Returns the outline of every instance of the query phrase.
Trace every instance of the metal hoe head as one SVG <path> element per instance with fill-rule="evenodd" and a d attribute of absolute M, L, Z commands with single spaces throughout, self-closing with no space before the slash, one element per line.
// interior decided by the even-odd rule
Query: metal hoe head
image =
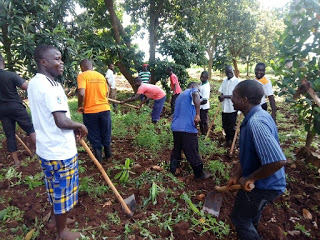
<path fill-rule="evenodd" d="M 209 192 L 205 199 L 203 207 L 203 211 L 208 213 L 216 217 L 218 217 L 220 212 L 220 210 L 222 203 L 222 197 L 221 195 L 214 192 Z"/>
<path fill-rule="evenodd" d="M 136 208 L 137 210 L 137 204 L 135 199 L 135 195 L 133 193 L 132 195 L 125 199 L 124 200 L 124 201 L 127 205 L 131 211 L 132 213 L 135 212 Z"/>

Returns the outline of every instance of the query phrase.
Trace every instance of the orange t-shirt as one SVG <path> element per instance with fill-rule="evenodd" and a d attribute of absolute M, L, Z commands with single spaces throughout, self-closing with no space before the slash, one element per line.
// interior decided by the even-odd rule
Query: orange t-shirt
<path fill-rule="evenodd" d="M 84 113 L 96 113 L 110 110 L 110 106 L 107 98 L 107 94 L 108 90 L 106 80 L 104 76 L 98 72 L 92 70 L 88 70 L 79 74 L 77 79 L 78 85 L 78 89 L 83 88 L 85 89 L 84 108 Z"/>

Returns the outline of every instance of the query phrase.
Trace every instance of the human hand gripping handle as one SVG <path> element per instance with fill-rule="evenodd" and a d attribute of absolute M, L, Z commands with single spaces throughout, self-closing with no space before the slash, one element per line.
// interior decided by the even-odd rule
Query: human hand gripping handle
<path fill-rule="evenodd" d="M 254 181 L 255 180 L 240 178 L 234 176 L 232 177 L 231 177 L 227 183 L 226 187 L 224 188 L 227 190 L 243 189 L 243 190 L 251 192 L 249 191 L 251 191 L 255 188 Z M 221 190 L 223 188 L 222 186 Z"/>
<path fill-rule="evenodd" d="M 87 136 L 88 132 L 88 131 L 85 125 L 81 124 L 79 128 L 78 126 L 78 128 L 74 130 L 76 138 L 78 141 L 84 137 Z"/>
<path fill-rule="evenodd" d="M 194 119 L 195 126 L 196 125 L 199 123 L 200 123 L 200 116 L 198 115 L 196 115 Z"/>

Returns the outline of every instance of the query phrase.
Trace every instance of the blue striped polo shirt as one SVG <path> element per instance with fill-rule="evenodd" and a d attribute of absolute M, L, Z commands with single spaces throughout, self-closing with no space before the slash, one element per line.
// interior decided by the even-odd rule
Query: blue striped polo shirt
<path fill-rule="evenodd" d="M 241 124 L 239 144 L 240 144 L 240 161 L 242 169 L 242 174 L 245 179 L 247 177 L 263 165 L 269 164 L 277 161 L 286 160 L 286 158 L 280 147 L 277 128 L 275 123 L 270 114 L 262 109 L 260 105 L 257 105 L 250 110 Z M 279 190 L 277 191 L 282 192 L 286 189 L 286 184 L 284 166 L 282 168 L 270 176 L 264 179 L 258 180 L 255 183 L 255 187 L 259 189 Z"/>

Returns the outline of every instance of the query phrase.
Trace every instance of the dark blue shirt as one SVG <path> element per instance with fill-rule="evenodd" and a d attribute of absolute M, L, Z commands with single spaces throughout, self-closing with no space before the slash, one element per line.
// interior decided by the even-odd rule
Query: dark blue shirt
<path fill-rule="evenodd" d="M 179 132 L 196 133 L 198 132 L 196 127 L 194 123 L 194 120 L 196 113 L 195 107 L 193 103 L 192 94 L 194 92 L 199 90 L 195 88 L 191 88 L 193 89 L 187 89 L 179 95 L 175 102 L 175 108 L 173 120 L 171 126 L 171 130 Z"/>
<path fill-rule="evenodd" d="M 245 178 L 264 165 L 278 161 L 287 160 L 281 149 L 278 138 L 278 134 L 276 125 L 270 114 L 263 110 L 259 104 L 250 110 L 241 124 L 239 144 L 240 144 L 240 161 L 242 169 L 242 176 Z M 254 184 L 257 189 L 264 189 L 277 190 L 280 192 L 284 192 L 286 185 L 284 166 L 282 168 L 270 176 L 264 179 L 258 180 Z"/>

